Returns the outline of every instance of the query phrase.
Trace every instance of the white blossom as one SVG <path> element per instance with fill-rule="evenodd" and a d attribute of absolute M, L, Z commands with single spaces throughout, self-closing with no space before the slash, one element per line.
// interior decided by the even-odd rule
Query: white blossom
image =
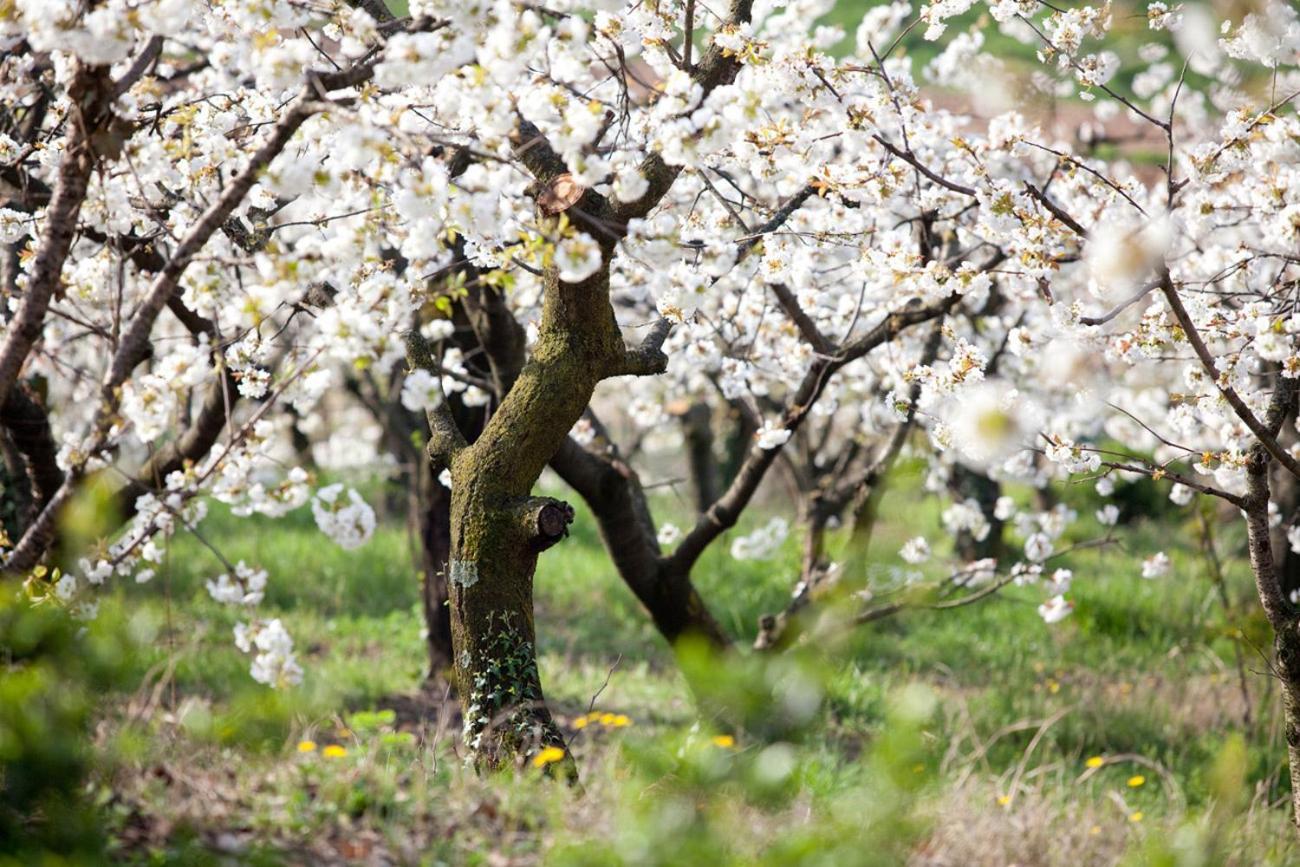
<path fill-rule="evenodd" d="M 1141 574 L 1143 578 L 1152 579 L 1165 576 L 1169 572 L 1171 565 L 1170 558 L 1162 551 L 1145 558 L 1142 564 Z"/>

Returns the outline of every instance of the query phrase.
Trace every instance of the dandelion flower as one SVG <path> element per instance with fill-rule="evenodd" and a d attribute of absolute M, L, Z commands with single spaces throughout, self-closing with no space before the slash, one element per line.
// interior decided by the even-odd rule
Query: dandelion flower
<path fill-rule="evenodd" d="M 997 799 L 998 805 L 1005 807 L 1010 805 L 1011 801 L 1011 797 L 1008 795 L 1000 795 Z"/>
<path fill-rule="evenodd" d="M 309 740 L 303 740 L 298 743 L 297 750 L 300 753 L 309 753 L 314 752 L 317 748 L 316 742 Z"/>
<path fill-rule="evenodd" d="M 572 725 L 574 729 L 580 730 L 586 727 L 591 721 L 587 715 L 582 715 L 573 720 Z"/>
<path fill-rule="evenodd" d="M 611 727 L 618 728 L 625 727 L 631 724 L 631 720 L 627 715 L 621 714 L 616 714 L 608 724 Z"/>
<path fill-rule="evenodd" d="M 1143 811 L 1136 811 L 1129 815 L 1130 822 L 1138 823 L 1142 821 L 1144 817 Z"/>
<path fill-rule="evenodd" d="M 551 764 L 562 760 L 566 754 L 564 749 L 553 746 L 542 749 L 532 758 L 532 765 L 536 768 L 543 768 Z"/>
<path fill-rule="evenodd" d="M 729 749 L 734 748 L 735 744 L 735 740 L 733 736 L 728 734 L 721 734 L 713 737 L 711 741 L 714 745 L 720 748 Z"/>
<path fill-rule="evenodd" d="M 335 744 L 326 746 L 322 749 L 321 753 L 324 757 L 333 759 L 346 757 L 347 751 L 345 747 Z"/>
<path fill-rule="evenodd" d="M 1130 788 L 1135 788 L 1140 787 L 1145 784 L 1146 780 L 1143 775 L 1134 775 L 1128 779 L 1127 784 Z"/>
<path fill-rule="evenodd" d="M 1085 763 L 1086 767 L 1093 769 L 1101 767 L 1106 762 L 1103 756 L 1094 756 L 1087 759 Z"/>

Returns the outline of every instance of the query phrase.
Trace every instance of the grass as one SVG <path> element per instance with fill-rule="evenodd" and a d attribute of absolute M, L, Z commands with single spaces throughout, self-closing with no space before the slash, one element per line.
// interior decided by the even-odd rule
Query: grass
<path fill-rule="evenodd" d="M 712 745 L 676 663 L 609 564 L 581 507 L 573 537 L 541 558 L 537 581 L 539 652 L 548 700 L 571 733 L 585 788 L 574 793 L 535 774 L 482 779 L 465 770 L 457 753 L 455 713 L 419 690 L 424 656 L 418 590 L 406 533 L 391 520 L 359 551 L 343 552 L 317 532 L 306 509 L 275 522 L 233 518 L 215 505 L 203 536 L 227 557 L 265 567 L 272 574 L 263 613 L 284 619 L 308 674 L 301 687 L 277 693 L 253 683 L 230 637 L 236 614 L 208 599 L 202 583 L 223 569 L 210 550 L 191 537 L 178 538 L 156 581 L 115 594 L 143 648 L 135 662 L 137 690 L 106 699 L 96 735 L 101 758 L 96 781 L 119 859 L 132 863 L 353 863 L 381 855 L 399 863 L 769 863 L 767 852 L 785 852 L 785 863 L 854 864 L 863 845 L 885 864 L 1055 864 L 1160 863 L 1162 841 L 1212 848 L 1210 863 L 1292 864 L 1297 855 L 1286 819 L 1287 783 L 1276 696 L 1253 643 L 1263 646 L 1239 537 L 1221 531 L 1233 612 L 1226 616 L 1196 550 L 1168 544 L 1187 535 L 1177 512 L 1126 522 L 1116 546 L 1073 555 L 1075 615 L 1050 628 L 1034 612 L 1042 591 L 1011 586 L 986 602 L 947 612 L 912 611 L 858 630 L 842 644 L 764 667 L 748 657 L 703 680 L 715 694 L 747 705 L 752 724 L 729 750 Z M 773 560 L 740 562 L 718 545 L 697 568 L 696 581 L 718 615 L 743 640 L 752 639 L 758 615 L 781 607 L 795 572 L 798 546 L 792 537 Z M 888 496 L 876 553 L 887 564 L 904 540 L 920 532 L 941 539 L 937 506 L 910 494 L 919 479 L 906 476 Z M 1175 560 L 1172 575 L 1154 582 L 1138 578 L 1140 558 L 1162 546 Z M 631 716 L 632 726 L 571 728 L 597 697 L 597 707 Z M 1241 629 L 1252 720 L 1248 727 L 1234 657 L 1235 630 Z M 1085 516 L 1094 504 L 1077 488 L 1066 493 Z M 333 742 L 348 750 L 344 758 L 326 758 L 320 748 Z M 767 518 L 756 513 L 734 532 L 745 532 Z M 811 719 L 796 719 L 810 700 L 818 709 Z M 672 515 L 679 505 L 664 499 L 657 508 Z"/>

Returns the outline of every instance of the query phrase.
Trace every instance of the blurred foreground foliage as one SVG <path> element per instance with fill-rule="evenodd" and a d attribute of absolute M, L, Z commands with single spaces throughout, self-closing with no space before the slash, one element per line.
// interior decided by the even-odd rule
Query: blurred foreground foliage
<path fill-rule="evenodd" d="M 108 612 L 87 626 L 77 622 L 56 606 L 32 604 L 18 585 L 0 583 L 0 737 L 0 865 L 100 864 L 104 845 L 101 820 L 87 786 L 92 764 L 90 729 L 99 697 L 122 684 L 130 663 L 130 642 L 121 619 Z"/>

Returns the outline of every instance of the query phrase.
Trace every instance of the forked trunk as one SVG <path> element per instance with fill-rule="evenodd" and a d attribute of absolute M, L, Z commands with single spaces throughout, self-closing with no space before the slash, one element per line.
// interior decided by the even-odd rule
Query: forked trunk
<path fill-rule="evenodd" d="M 608 267 L 579 283 L 561 283 L 553 271 L 548 276 L 541 329 L 532 357 L 474 443 L 467 444 L 445 404 L 429 413 L 431 457 L 451 470 L 451 559 L 447 570 L 454 658 L 454 679 L 464 711 L 464 736 L 478 767 L 496 768 L 549 747 L 564 747 L 564 741 L 545 704 L 537 666 L 532 593 L 537 554 L 565 537 L 574 512 L 566 503 L 530 494 L 548 460 L 559 450 L 602 376 L 621 371 L 626 353 L 608 301 Z M 434 364 L 416 335 L 408 337 L 408 353 L 414 365 L 433 370 Z M 562 768 L 572 775 L 574 764 L 566 753 Z"/>

